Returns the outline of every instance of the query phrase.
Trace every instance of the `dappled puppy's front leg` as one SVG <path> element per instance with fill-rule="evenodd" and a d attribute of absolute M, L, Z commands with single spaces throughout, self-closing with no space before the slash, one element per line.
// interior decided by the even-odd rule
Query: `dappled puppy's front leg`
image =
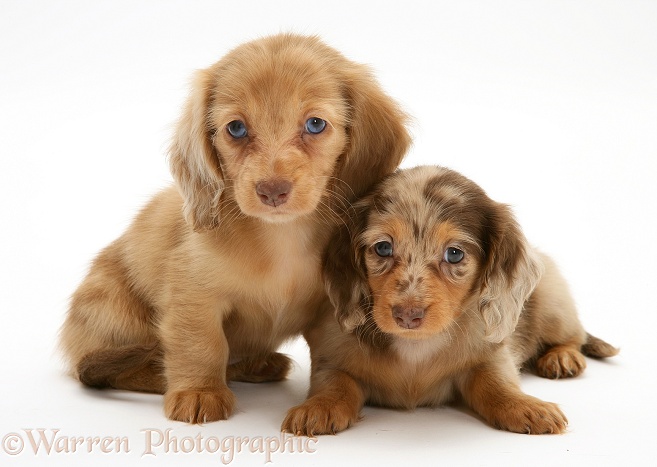
<path fill-rule="evenodd" d="M 332 370 L 325 370 L 313 375 L 308 399 L 304 403 L 289 410 L 286 417 L 281 426 L 282 431 L 298 435 L 312 436 L 323 434 L 333 434 L 345 430 L 358 421 L 360 411 L 364 404 L 365 398 L 363 391 L 358 382 L 342 371 Z"/>
<path fill-rule="evenodd" d="M 511 369 L 497 365 L 493 362 L 487 362 L 473 369 L 465 378 L 461 385 L 461 392 L 466 403 L 492 426 L 496 428 L 518 433 L 531 434 L 556 434 L 565 432 L 568 422 L 565 416 L 556 404 L 543 401 L 522 392 L 517 381 L 517 377 Z"/>

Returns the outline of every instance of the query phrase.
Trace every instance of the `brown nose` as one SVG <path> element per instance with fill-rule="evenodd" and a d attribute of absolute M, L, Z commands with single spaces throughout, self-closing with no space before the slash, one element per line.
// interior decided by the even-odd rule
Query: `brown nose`
<path fill-rule="evenodd" d="M 422 323 L 425 313 L 425 309 L 417 307 L 404 307 L 396 304 L 392 309 L 392 314 L 396 322 L 401 328 L 412 329 L 419 327 Z"/>
<path fill-rule="evenodd" d="M 271 180 L 263 181 L 256 183 L 256 191 L 262 203 L 274 207 L 281 205 L 287 202 L 292 185 L 289 181 L 278 179 L 273 179 Z"/>

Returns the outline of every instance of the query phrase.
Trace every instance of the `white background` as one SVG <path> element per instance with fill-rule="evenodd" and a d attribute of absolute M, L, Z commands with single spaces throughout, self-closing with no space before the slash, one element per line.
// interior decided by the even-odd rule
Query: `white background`
<path fill-rule="evenodd" d="M 370 64 L 386 90 L 414 117 L 415 144 L 404 165 L 441 164 L 460 170 L 483 186 L 494 199 L 512 204 L 531 242 L 555 257 L 570 282 L 586 329 L 623 348 L 619 356 L 607 362 L 592 361 L 582 378 L 556 382 L 523 375 L 523 388 L 530 394 L 559 403 L 571 422 L 569 433 L 559 436 L 525 436 L 496 431 L 465 412 L 451 408 L 406 412 L 366 408 L 362 422 L 342 434 L 319 438 L 314 453 L 273 454 L 274 465 L 333 465 L 354 463 L 386 465 L 654 465 L 655 363 L 657 224 L 655 216 L 657 157 L 657 2 L 621 1 L 344 1 L 244 2 L 196 1 L 0 1 L 0 435 L 6 442 L 0 453 L 1 465 L 108 465 L 121 463 L 221 465 L 220 455 L 155 451 L 144 457 L 145 429 L 172 430 L 172 437 L 274 437 L 287 408 L 304 400 L 309 370 L 306 349 L 300 340 L 286 348 L 298 363 L 289 381 L 277 385 L 233 384 L 240 408 L 230 420 L 195 427 L 169 421 L 163 415 L 160 396 L 88 391 L 64 375 L 55 342 L 69 299 L 95 253 L 123 231 L 135 213 L 155 191 L 171 182 L 164 152 L 194 69 L 206 67 L 242 41 L 281 31 L 317 34 L 352 59 Z M 33 453 L 25 430 L 38 428 L 67 437 L 128 436 L 130 452 Z M 263 453 L 237 453 L 231 465 L 264 465 Z M 8 437 L 15 432 L 25 441 L 24 451 L 13 457 L 5 452 L 17 444 Z"/>

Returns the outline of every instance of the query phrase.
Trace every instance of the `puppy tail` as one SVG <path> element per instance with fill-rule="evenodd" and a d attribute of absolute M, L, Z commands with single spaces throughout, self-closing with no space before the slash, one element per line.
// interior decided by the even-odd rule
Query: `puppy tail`
<path fill-rule="evenodd" d="M 76 369 L 79 379 L 84 385 L 100 389 L 109 388 L 163 394 L 166 390 L 166 381 L 163 374 L 162 353 L 161 349 L 156 345 L 135 345 L 95 351 L 84 356 L 78 364 Z"/>
<path fill-rule="evenodd" d="M 584 355 L 595 358 L 605 358 L 614 356 L 619 353 L 619 349 L 596 337 L 588 333 L 587 334 L 587 339 L 583 346 L 581 350 Z"/>

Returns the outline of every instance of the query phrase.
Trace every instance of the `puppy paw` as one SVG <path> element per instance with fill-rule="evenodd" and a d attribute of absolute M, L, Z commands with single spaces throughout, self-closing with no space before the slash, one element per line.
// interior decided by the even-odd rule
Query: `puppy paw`
<path fill-rule="evenodd" d="M 167 392 L 164 399 L 165 413 L 169 419 L 188 423 L 197 424 L 227 419 L 232 413 L 235 403 L 235 398 L 232 392 L 226 387 L 218 389 L 210 390 L 188 390 Z"/>
<path fill-rule="evenodd" d="M 536 370 L 538 375 L 546 378 L 555 379 L 569 377 L 574 377 L 583 372 L 586 367 L 586 363 L 585 358 L 579 350 L 572 346 L 557 346 L 549 349 L 536 363 Z"/>
<path fill-rule="evenodd" d="M 354 409 L 344 402 L 326 398 L 311 398 L 301 405 L 293 408 L 289 410 L 286 417 L 281 426 L 281 431 L 291 433 L 298 436 L 311 436 L 325 434 L 335 434 L 348 428 L 358 420 L 358 409 Z"/>
<path fill-rule="evenodd" d="M 565 432 L 568 421 L 563 413 L 556 404 L 548 402 L 529 396 L 523 398 L 510 401 L 497 411 L 496 415 L 489 420 L 492 425 L 499 429 L 518 433 L 529 434 L 559 434 Z"/>
<path fill-rule="evenodd" d="M 227 378 L 232 381 L 238 381 L 255 383 L 279 381 L 285 379 L 291 368 L 292 364 L 292 360 L 284 354 L 273 352 L 263 359 L 245 359 L 229 366 L 227 370 Z"/>

